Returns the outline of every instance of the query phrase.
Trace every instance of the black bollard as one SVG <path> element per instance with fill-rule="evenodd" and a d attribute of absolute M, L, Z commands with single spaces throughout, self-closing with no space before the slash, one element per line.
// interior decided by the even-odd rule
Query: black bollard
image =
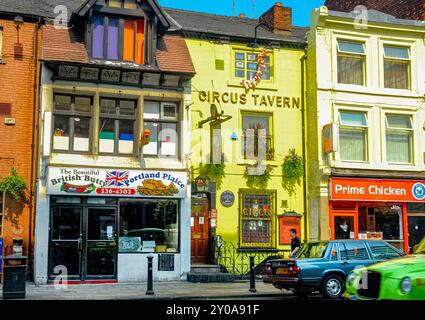
<path fill-rule="evenodd" d="M 255 287 L 255 273 L 254 260 L 254 256 L 250 256 L 250 287 L 249 291 L 253 293 L 257 292 L 256 288 Z"/>
<path fill-rule="evenodd" d="M 153 256 L 148 256 L 148 279 L 146 295 L 154 295 L 153 286 Z"/>

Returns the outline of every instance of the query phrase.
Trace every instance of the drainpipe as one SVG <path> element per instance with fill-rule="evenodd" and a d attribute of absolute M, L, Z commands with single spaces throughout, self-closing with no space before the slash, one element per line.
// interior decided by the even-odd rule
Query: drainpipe
<path fill-rule="evenodd" d="M 33 96 L 32 132 L 31 153 L 31 162 L 30 185 L 30 191 L 29 214 L 29 235 L 28 239 L 29 244 L 28 251 L 29 269 L 31 274 L 33 271 L 32 258 L 32 251 L 33 217 L 35 216 L 35 212 L 33 215 L 33 209 L 35 211 L 36 205 L 36 195 L 34 194 L 35 178 L 34 179 L 36 167 L 34 165 L 35 160 L 38 149 L 38 145 L 36 148 L 36 140 L 35 142 L 37 128 L 36 121 L 37 95 L 38 83 L 37 85 L 38 76 L 38 64 L 39 56 L 38 58 L 39 46 L 39 31 L 41 26 L 44 21 L 40 16 L 36 24 L 35 35 L 34 61 Z M 37 158 L 37 164 L 38 162 L 38 156 Z"/>
<path fill-rule="evenodd" d="M 301 97 L 302 127 L 302 142 L 303 164 L 304 169 L 303 172 L 303 200 L 304 222 L 304 242 L 307 242 L 308 226 L 307 221 L 308 223 L 307 202 L 307 178 L 306 155 L 306 132 L 305 134 L 306 127 L 305 120 L 306 112 L 305 89 L 305 65 L 307 58 L 307 52 L 308 51 L 304 50 L 304 55 L 300 58 L 301 66 L 301 93 L 302 93 Z"/>

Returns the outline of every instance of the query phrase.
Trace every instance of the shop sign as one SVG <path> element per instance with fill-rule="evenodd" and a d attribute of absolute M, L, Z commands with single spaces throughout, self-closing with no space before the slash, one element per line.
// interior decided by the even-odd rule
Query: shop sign
<path fill-rule="evenodd" d="M 235 196 L 233 192 L 229 191 L 224 191 L 221 195 L 220 200 L 221 204 L 226 207 L 230 207 L 234 204 L 235 198 Z"/>
<path fill-rule="evenodd" d="M 379 179 L 381 180 L 369 179 L 343 178 L 331 178 L 331 200 L 371 201 L 386 201 L 409 202 L 425 202 L 425 181 L 413 180 L 391 180 Z"/>
<path fill-rule="evenodd" d="M 101 196 L 143 197 L 168 197 L 185 198 L 187 195 L 187 174 L 183 172 L 157 171 L 124 170 L 112 169 L 96 169 L 51 167 L 49 170 L 49 176 L 47 188 L 47 193 L 51 195 L 78 195 Z"/>

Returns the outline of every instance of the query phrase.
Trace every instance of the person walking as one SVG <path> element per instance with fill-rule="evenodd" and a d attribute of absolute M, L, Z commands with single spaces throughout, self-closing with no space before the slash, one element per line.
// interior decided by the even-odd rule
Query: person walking
<path fill-rule="evenodd" d="M 291 245 L 291 251 L 290 258 L 294 258 L 301 248 L 301 242 L 298 236 L 297 235 L 297 230 L 295 229 L 290 229 Z"/>

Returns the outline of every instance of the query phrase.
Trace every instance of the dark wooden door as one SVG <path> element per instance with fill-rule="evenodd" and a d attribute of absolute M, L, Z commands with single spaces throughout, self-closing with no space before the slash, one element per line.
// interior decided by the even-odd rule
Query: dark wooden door
<path fill-rule="evenodd" d="M 209 201 L 206 195 L 197 195 L 192 197 L 191 225 L 191 263 L 208 263 L 209 237 Z"/>

